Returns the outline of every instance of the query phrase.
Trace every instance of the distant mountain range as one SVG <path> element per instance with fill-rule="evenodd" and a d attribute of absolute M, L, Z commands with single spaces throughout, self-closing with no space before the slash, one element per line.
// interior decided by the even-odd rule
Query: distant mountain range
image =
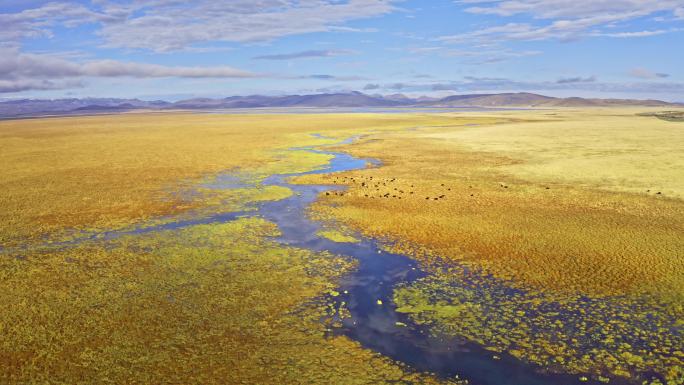
<path fill-rule="evenodd" d="M 511 93 L 454 95 L 442 98 L 410 98 L 402 94 L 384 95 L 370 95 L 359 92 L 304 95 L 270 96 L 253 95 L 249 96 L 234 96 L 223 98 L 195 98 L 174 102 L 158 101 L 145 101 L 136 99 L 97 98 L 40 100 L 28 99 L 0 102 L 0 118 L 9 118 L 54 115 L 89 114 L 141 110 L 205 110 L 226 109 L 307 107 L 326 108 L 377 108 L 381 107 L 430 108 L 468 108 L 479 107 L 483 108 L 584 107 L 649 106 L 658 107 L 684 107 L 684 104 L 670 103 L 658 100 L 606 99 L 591 99 L 575 97 L 565 98 L 558 98 L 529 93 Z"/>

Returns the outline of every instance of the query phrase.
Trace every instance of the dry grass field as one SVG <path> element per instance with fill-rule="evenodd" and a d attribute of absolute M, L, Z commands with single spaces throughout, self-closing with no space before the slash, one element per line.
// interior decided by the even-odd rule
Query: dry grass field
<path fill-rule="evenodd" d="M 684 139 L 680 124 L 638 115 L 639 110 L 623 109 L 618 111 L 609 110 L 562 111 L 550 114 L 519 112 L 514 115 L 523 118 L 527 115 L 533 120 L 546 119 L 543 125 L 538 122 L 524 122 L 437 134 L 433 137 L 461 143 L 469 149 L 476 151 L 482 151 L 510 157 L 519 161 L 515 164 L 501 168 L 501 172 L 532 182 L 568 184 L 576 187 L 599 188 L 614 191 L 640 193 L 654 195 L 659 192 L 667 197 L 684 198 L 684 181 L 676 172 L 684 167 L 684 157 L 677 155 L 677 149 L 684 148 Z"/>

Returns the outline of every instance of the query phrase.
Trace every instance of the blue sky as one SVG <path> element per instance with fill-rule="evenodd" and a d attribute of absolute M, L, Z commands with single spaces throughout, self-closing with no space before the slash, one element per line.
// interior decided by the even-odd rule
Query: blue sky
<path fill-rule="evenodd" d="M 684 0 L 460 0 L 408 1 L 374 0 L 243 0 L 222 1 L 138 0 L 43 1 L 31 0 L 5 0 L 0 3 L 0 98 L 125 97 L 175 100 L 189 97 L 361 91 L 366 93 L 440 96 L 465 93 L 524 91 L 560 96 L 647 98 L 684 101 Z"/>

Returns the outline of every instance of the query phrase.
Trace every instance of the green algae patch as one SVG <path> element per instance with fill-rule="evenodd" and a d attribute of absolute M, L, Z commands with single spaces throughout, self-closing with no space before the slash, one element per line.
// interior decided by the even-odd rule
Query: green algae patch
<path fill-rule="evenodd" d="M 0 383 L 42 384 L 47 383 L 89 384 L 154 383 L 250 384 L 413 383 L 440 384 L 434 377 L 413 373 L 406 368 L 367 350 L 345 337 L 331 337 L 321 319 L 330 319 L 338 310 L 325 298 L 336 290 L 337 278 L 355 268 L 350 260 L 328 254 L 281 246 L 268 238 L 280 234 L 274 223 L 258 218 L 241 218 L 228 223 L 191 226 L 181 229 L 125 236 L 109 241 L 95 240 L 59 250 L 39 249 L 17 256 L 3 255 L 0 259 L 0 368 Z"/>
<path fill-rule="evenodd" d="M 247 187 L 221 190 L 201 188 L 196 191 L 200 195 L 196 200 L 202 201 L 202 212 L 215 212 L 218 210 L 225 212 L 240 211 L 254 207 L 254 203 L 269 201 L 281 200 L 292 196 L 292 191 L 286 187 L 271 185 L 266 186 L 258 185 Z"/>
<path fill-rule="evenodd" d="M 447 319 L 453 319 L 460 316 L 466 312 L 474 311 L 470 308 L 476 305 L 469 303 L 456 303 L 444 301 L 438 301 L 432 302 L 428 296 L 416 289 L 405 288 L 402 290 L 397 290 L 394 297 L 395 304 L 401 305 L 395 310 L 400 313 L 421 315 L 416 319 L 425 318 L 423 319 L 432 318 L 440 320 Z"/>
<path fill-rule="evenodd" d="M 337 230 L 321 230 L 317 232 L 317 235 L 325 238 L 334 242 L 343 243 L 356 243 L 361 242 L 356 237 L 346 234 Z"/>
<path fill-rule="evenodd" d="M 326 165 L 333 157 L 332 155 L 312 152 L 311 151 L 294 149 L 283 149 L 274 151 L 270 154 L 272 160 L 268 163 L 263 165 L 252 172 L 253 176 L 253 180 L 258 181 L 266 177 L 276 174 L 291 174 L 305 172 L 321 168 Z"/>

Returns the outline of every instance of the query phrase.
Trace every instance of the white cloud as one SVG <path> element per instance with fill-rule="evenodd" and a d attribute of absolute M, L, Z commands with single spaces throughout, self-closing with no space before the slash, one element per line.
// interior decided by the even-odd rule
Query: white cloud
<path fill-rule="evenodd" d="M 585 0 L 497 0 L 491 1 L 463 0 L 456 2 L 464 5 L 481 4 L 483 6 L 474 6 L 466 8 L 466 12 L 485 14 L 493 14 L 501 16 L 511 16 L 519 14 L 527 14 L 538 19 L 581 19 L 601 15 L 611 14 L 620 19 L 632 18 L 640 16 L 644 16 L 661 11 L 669 11 L 673 12 L 684 5 L 681 0 L 613 0 L 607 1 Z"/>
<path fill-rule="evenodd" d="M 43 79 L 24 79 L 14 79 L 10 80 L 4 79 L 0 79 L 0 93 L 11 93 L 32 90 L 51 90 L 82 87 L 83 85 L 81 81 L 75 80 L 61 80 L 55 81 Z"/>
<path fill-rule="evenodd" d="M 16 92 L 28 90 L 49 90 L 82 87 L 84 78 L 113 78 L 124 77 L 144 79 L 155 78 L 224 78 L 235 79 L 259 77 L 277 79 L 306 79 L 328 81 L 360 81 L 369 79 L 359 76 L 343 76 L 324 74 L 303 75 L 259 74 L 242 70 L 227 66 L 205 67 L 170 66 L 145 63 L 127 62 L 112 60 L 94 60 L 79 62 L 70 60 L 60 55 L 23 53 L 16 49 L 0 49 L 0 92 Z"/>
<path fill-rule="evenodd" d="M 84 77 L 88 76 L 97 77 L 126 77 L 147 78 L 170 77 L 205 78 L 237 78 L 256 77 L 256 74 L 226 66 L 212 67 L 193 67 L 171 66 L 111 60 L 95 60 L 82 63 L 70 61 L 60 57 L 46 54 L 38 54 L 22 53 L 16 50 L 0 50 L 0 79 L 24 78 L 51 78 Z"/>
<path fill-rule="evenodd" d="M 98 0 L 87 6 L 66 2 L 49 3 L 41 7 L 10 14 L 0 14 L 0 41 L 17 41 L 27 37 L 50 36 L 55 25 L 70 27 L 90 23 L 98 24 L 100 28 L 97 33 L 108 47 L 149 49 L 158 52 L 165 52 L 186 49 L 198 44 L 212 42 L 244 42 L 265 41 L 289 35 L 323 31 L 342 32 L 368 32 L 342 25 L 349 21 L 382 15 L 396 10 L 393 3 L 401 0 L 238 0 L 225 1 L 203 0 L 188 1 L 168 0 L 130 0 L 126 1 Z"/>
<path fill-rule="evenodd" d="M 112 60 L 100 60 L 86 63 L 80 66 L 81 75 L 85 76 L 106 77 L 133 77 L 142 78 L 165 77 L 204 78 L 242 78 L 257 77 L 255 74 L 226 66 L 212 67 L 187 67 L 165 66 L 152 64 L 128 62 L 123 62 Z"/>
<path fill-rule="evenodd" d="M 106 78 L 119 77 L 146 78 L 176 77 L 189 78 L 246 78 L 260 76 L 256 74 L 226 66 L 212 67 L 181 67 L 110 60 L 98 60 L 83 62 L 70 61 L 61 57 L 44 54 L 36 54 L 22 53 L 15 49 L 0 49 L 0 92 L 15 92 L 33 89 L 38 90 L 70 88 L 81 86 L 81 78 L 90 77 L 102 77 Z"/>
<path fill-rule="evenodd" d="M 81 24 L 98 22 L 107 23 L 122 21 L 125 15 L 116 12 L 112 12 L 108 14 L 92 10 L 83 5 L 65 2 L 51 2 L 40 7 L 26 10 L 15 13 L 0 13 L 0 41 L 5 42 L 18 41 L 24 38 L 39 37 L 51 37 L 52 33 L 51 28 L 57 25 L 62 25 L 68 27 L 73 27 Z"/>
<path fill-rule="evenodd" d="M 351 0 L 342 2 L 330 0 L 306 0 L 302 1 L 284 0 L 236 0 L 228 2 L 218 2 L 211 0 L 199 0 L 192 2 L 164 1 L 156 2 L 154 7 L 140 9 L 140 14 L 131 16 L 123 22 L 106 23 L 100 33 L 108 45 L 115 47 L 142 48 L 157 51 L 168 51 L 182 49 L 197 43 L 213 41 L 238 42 L 264 41 L 288 35 L 335 30 L 346 31 L 343 27 L 335 25 L 347 21 L 381 15 L 393 11 L 392 0 Z"/>
<path fill-rule="evenodd" d="M 622 38 L 651 36 L 678 31 L 678 29 L 647 31 L 607 32 L 602 29 L 659 12 L 670 12 L 676 16 L 684 4 L 683 0 L 620 0 L 606 1 L 584 0 L 501 0 L 497 1 L 461 0 L 456 3 L 466 6 L 465 12 L 496 15 L 506 17 L 518 15 L 525 15 L 542 22 L 526 22 L 510 23 L 459 34 L 442 37 L 438 40 L 453 43 L 480 42 L 493 42 L 505 40 L 523 41 L 546 40 L 550 39 L 569 40 L 590 36 L 618 37 Z"/>
<path fill-rule="evenodd" d="M 602 36 L 620 38 L 645 37 L 654 36 L 660 35 L 671 32 L 673 30 L 645 30 L 643 31 L 628 32 L 612 33 L 605 33 L 595 34 L 598 36 Z"/>

